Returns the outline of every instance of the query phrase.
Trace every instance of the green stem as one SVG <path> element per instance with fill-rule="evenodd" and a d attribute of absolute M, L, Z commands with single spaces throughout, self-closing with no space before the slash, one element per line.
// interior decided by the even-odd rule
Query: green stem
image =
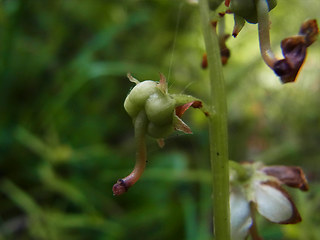
<path fill-rule="evenodd" d="M 215 114 L 209 116 L 210 154 L 213 178 L 213 196 L 214 226 L 215 240 L 230 240 L 229 194 L 229 179 L 228 156 L 227 121 L 227 107 L 224 80 L 220 56 L 220 52 L 217 33 L 213 28 L 210 21 L 208 4 L 208 0 L 200 0 L 199 3 L 205 45 L 207 53 L 211 92 L 210 107 L 215 110 Z"/>

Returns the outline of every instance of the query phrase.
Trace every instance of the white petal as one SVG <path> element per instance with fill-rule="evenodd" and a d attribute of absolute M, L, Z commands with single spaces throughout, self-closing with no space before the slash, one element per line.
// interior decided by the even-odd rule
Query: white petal
<path fill-rule="evenodd" d="M 234 191 L 233 191 L 230 196 L 230 215 L 231 235 L 231 239 L 234 240 L 241 240 L 245 239 L 252 224 L 252 220 L 250 214 L 250 207 L 249 203 L 242 192 L 238 189 Z"/>
<path fill-rule="evenodd" d="M 269 220 L 276 223 L 281 223 L 286 221 L 293 216 L 293 208 L 291 203 L 285 194 L 278 189 L 272 186 L 265 184 L 257 184 L 255 191 L 255 198 L 258 212 L 263 216 Z"/>

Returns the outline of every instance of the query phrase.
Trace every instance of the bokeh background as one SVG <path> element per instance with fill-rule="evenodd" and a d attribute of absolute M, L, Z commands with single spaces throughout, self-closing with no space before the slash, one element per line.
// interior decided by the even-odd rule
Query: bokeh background
<path fill-rule="evenodd" d="M 137 239 L 142 240 L 171 239 L 202 240 L 210 239 L 212 228 L 211 181 L 208 151 L 208 137 L 206 119 L 198 110 L 189 110 L 183 118 L 192 128 L 194 135 L 172 134 L 166 141 L 166 146 L 161 150 L 153 139 L 148 139 L 148 165 L 142 179 L 124 195 L 114 198 L 111 189 L 116 180 L 127 175 L 134 165 L 135 152 L 132 122 L 123 107 L 124 99 L 133 85 L 126 77 L 127 71 L 140 80 L 150 79 L 158 80 L 160 71 L 168 77 L 170 93 L 184 93 L 208 99 L 208 71 L 200 68 L 204 48 L 197 6 L 184 1 L 148 0 L 113 1 L 108 0 L 0 0 L 0 239 L 82 240 L 86 239 L 105 240 Z M 262 161 L 266 164 L 299 165 L 305 170 L 310 183 L 310 192 L 290 191 L 304 220 L 301 224 L 283 226 L 272 224 L 258 216 L 259 231 L 265 239 L 312 240 L 320 239 L 320 184 L 319 180 L 320 142 L 320 41 L 308 48 L 308 56 L 296 83 L 283 85 L 262 60 L 259 52 L 256 25 L 247 24 L 236 39 L 231 38 L 227 41 L 232 57 L 224 68 L 228 97 L 230 158 L 236 161 Z M 301 23 L 308 18 L 319 18 L 320 2 L 313 0 L 279 0 L 278 5 L 271 13 L 271 34 L 272 46 L 277 55 L 281 57 L 280 42 L 283 38 L 297 34 Z M 226 30 L 231 33 L 234 18 L 230 14 L 226 18 Z"/>

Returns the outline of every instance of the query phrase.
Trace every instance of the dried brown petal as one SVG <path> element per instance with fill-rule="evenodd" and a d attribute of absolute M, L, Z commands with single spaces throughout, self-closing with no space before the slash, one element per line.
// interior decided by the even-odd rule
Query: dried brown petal
<path fill-rule="evenodd" d="M 284 57 L 289 59 L 292 63 L 291 64 L 293 65 L 297 63 L 295 62 L 299 62 L 305 58 L 305 40 L 303 36 L 294 36 L 292 37 L 287 38 L 283 40 L 282 39 L 281 46 L 282 52 Z"/>
<path fill-rule="evenodd" d="M 284 39 L 281 43 L 282 52 L 285 58 L 277 61 L 273 67 L 274 72 L 280 77 L 283 83 L 294 82 L 303 63 L 306 56 L 306 44 L 304 36 L 295 36 Z"/>
<path fill-rule="evenodd" d="M 316 42 L 317 37 L 319 33 L 319 29 L 317 23 L 318 22 L 314 19 L 306 21 L 302 24 L 299 33 L 299 35 L 303 35 L 305 37 L 306 45 L 307 47 L 311 45 L 315 40 Z"/>
<path fill-rule="evenodd" d="M 177 107 L 175 108 L 175 112 L 176 116 L 180 117 L 179 118 L 183 115 L 185 111 L 191 107 L 196 108 L 201 108 L 202 106 L 202 102 L 200 101 L 192 101 L 190 102 L 185 104 Z"/>
<path fill-rule="evenodd" d="M 227 64 L 227 62 L 230 57 L 230 51 L 226 45 L 226 40 L 231 36 L 228 34 L 226 34 L 220 37 L 219 38 L 219 43 L 221 59 L 223 65 Z"/>
<path fill-rule="evenodd" d="M 299 32 L 299 36 L 290 37 L 283 40 L 281 43 L 282 52 L 284 56 L 284 59 L 279 60 L 274 63 L 273 68 L 274 72 L 280 77 L 283 83 L 294 82 L 305 59 L 306 55 L 306 49 L 316 40 L 319 33 L 319 29 L 317 23 L 315 19 L 306 21 L 302 24 Z"/>
<path fill-rule="evenodd" d="M 309 189 L 307 180 L 303 171 L 300 167 L 292 166 L 267 166 L 269 167 L 264 167 L 260 170 L 262 171 L 268 175 L 273 176 L 280 180 L 281 183 L 285 184 L 290 187 L 298 188 L 303 191 L 307 191 Z"/>

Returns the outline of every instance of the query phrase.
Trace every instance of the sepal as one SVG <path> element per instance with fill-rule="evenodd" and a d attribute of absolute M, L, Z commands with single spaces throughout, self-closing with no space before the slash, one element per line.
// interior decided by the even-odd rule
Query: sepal
<path fill-rule="evenodd" d="M 174 129 L 185 133 L 188 134 L 192 134 L 192 131 L 188 125 L 181 120 L 178 116 L 174 116 Z"/>

